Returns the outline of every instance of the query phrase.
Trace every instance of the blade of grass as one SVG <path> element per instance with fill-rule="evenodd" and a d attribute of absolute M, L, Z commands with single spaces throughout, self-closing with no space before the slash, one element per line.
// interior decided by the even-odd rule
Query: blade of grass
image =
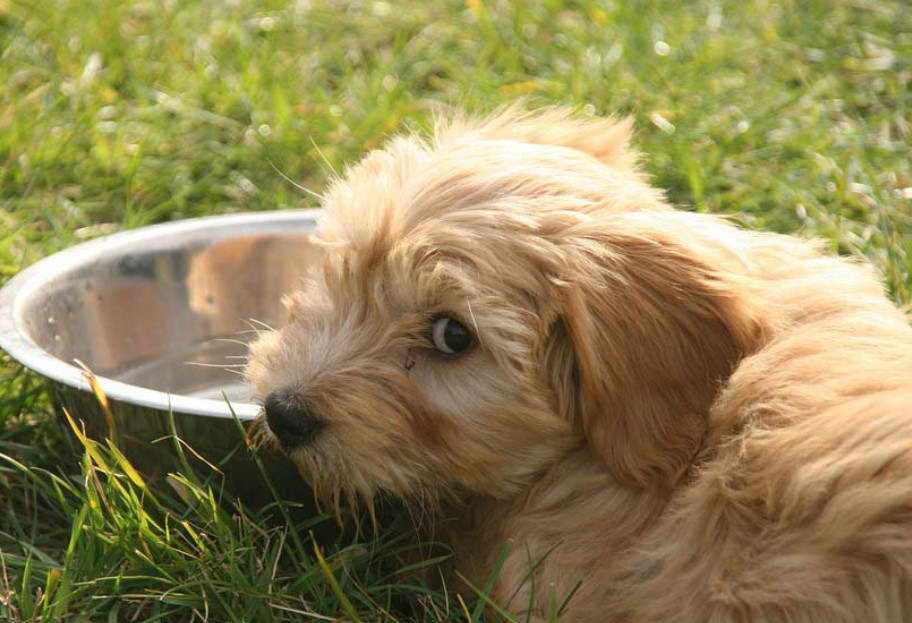
<path fill-rule="evenodd" d="M 324 577 L 327 581 L 336 597 L 339 601 L 344 612 L 353 623 L 361 623 L 361 619 L 357 611 L 343 590 L 331 568 L 327 563 L 321 552 L 318 544 L 314 540 L 313 545 L 313 549 L 315 557 Z"/>

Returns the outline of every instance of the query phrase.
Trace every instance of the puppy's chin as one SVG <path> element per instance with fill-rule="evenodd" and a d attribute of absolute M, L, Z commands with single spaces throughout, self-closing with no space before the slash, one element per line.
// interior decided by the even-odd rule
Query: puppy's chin
<path fill-rule="evenodd" d="M 279 453 L 281 449 L 276 438 L 269 429 L 265 417 L 262 413 L 249 426 L 246 433 L 246 440 L 248 448 L 252 450 L 258 450 L 263 449 L 273 453 Z"/>
<path fill-rule="evenodd" d="M 530 487 L 544 470 L 580 444 L 579 439 L 564 422 L 548 412 L 518 400 L 495 408 L 483 420 L 491 421 L 500 416 L 500 426 L 509 427 L 514 444 L 493 447 L 483 433 L 465 431 L 460 421 L 451 430 L 443 423 L 437 439 L 373 437 L 366 432 L 362 423 L 345 422 L 339 414 L 327 413 L 330 423 L 313 440 L 295 447 L 284 445 L 270 429 L 265 417 L 257 418 L 249 433 L 253 444 L 287 456 L 296 466 L 303 479 L 310 485 L 322 507 L 338 513 L 340 504 L 344 502 L 354 510 L 361 508 L 371 509 L 378 497 L 395 499 L 409 507 L 420 508 L 423 514 L 433 514 L 442 504 L 457 505 L 476 496 L 499 499 L 509 498 Z M 439 413 L 437 417 L 442 423 L 453 419 Z M 525 421 L 525 426 L 509 426 L 511 421 Z"/>

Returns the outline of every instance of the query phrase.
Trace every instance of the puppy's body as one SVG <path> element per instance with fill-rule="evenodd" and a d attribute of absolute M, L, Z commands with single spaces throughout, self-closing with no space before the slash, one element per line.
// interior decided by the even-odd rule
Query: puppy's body
<path fill-rule="evenodd" d="M 485 121 L 456 121 L 440 129 L 432 144 L 409 137 L 371 155 L 328 192 L 319 236 L 328 250 L 309 287 L 289 300 L 290 324 L 253 345 L 248 374 L 267 406 L 268 438 L 282 445 L 323 496 L 345 493 L 368 502 L 381 488 L 403 497 L 431 516 L 436 535 L 452 542 L 460 572 L 481 586 L 506 543 L 511 543 L 492 596 L 512 612 L 542 620 L 571 593 L 566 621 L 899 621 L 912 615 L 912 330 L 868 269 L 820 253 L 812 242 L 740 230 L 714 217 L 670 210 L 636 170 L 623 123 L 574 120 L 555 112 L 526 116 L 510 112 Z M 441 353 L 440 320 L 466 326 L 476 339 L 461 353 Z"/>

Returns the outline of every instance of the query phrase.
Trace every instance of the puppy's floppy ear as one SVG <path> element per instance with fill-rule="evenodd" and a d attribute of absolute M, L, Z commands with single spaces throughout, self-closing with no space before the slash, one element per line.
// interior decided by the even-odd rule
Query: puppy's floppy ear
<path fill-rule="evenodd" d="M 739 360 L 760 344 L 764 331 L 762 312 L 751 300 L 733 268 L 739 261 L 735 252 L 727 249 L 726 236 L 738 230 L 713 218 L 693 213 L 639 213 L 608 215 L 564 235 L 563 247 L 573 249 L 564 259 L 557 294 L 558 316 L 544 356 L 559 411 L 574 420 L 592 448 L 620 481 L 637 486 L 672 486 L 691 464 L 703 441 L 710 405 Z"/>
<path fill-rule="evenodd" d="M 633 124 L 633 118 L 595 117 L 586 117 L 575 115 L 567 108 L 545 108 L 529 111 L 525 110 L 521 102 L 507 107 L 481 121 L 451 120 L 449 129 L 461 129 L 465 126 L 476 125 L 476 130 L 488 138 L 511 140 L 535 144 L 560 146 L 588 153 L 607 165 L 636 173 L 639 153 L 630 146 Z"/>

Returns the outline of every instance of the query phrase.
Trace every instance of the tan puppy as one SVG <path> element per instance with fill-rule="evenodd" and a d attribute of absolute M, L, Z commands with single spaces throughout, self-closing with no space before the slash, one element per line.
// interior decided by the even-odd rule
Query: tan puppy
<path fill-rule="evenodd" d="M 559 110 L 524 114 L 513 109 L 484 120 L 456 118 L 438 125 L 433 138 L 399 137 L 352 168 L 324 196 L 325 217 L 316 236 L 327 251 L 306 288 L 288 299 L 289 324 L 254 343 L 247 373 L 265 407 L 264 435 L 294 459 L 322 497 L 370 500 L 381 490 L 397 495 L 435 519 L 436 535 L 454 545 L 457 569 L 478 586 L 491 570 L 505 542 L 513 544 L 494 587 L 492 598 L 523 619 L 544 620 L 573 590 L 563 620 L 592 622 L 687 621 L 912 621 L 912 331 L 869 268 L 822 254 L 815 242 L 739 229 L 717 217 L 672 210 L 637 170 L 627 122 L 575 118 Z"/>

